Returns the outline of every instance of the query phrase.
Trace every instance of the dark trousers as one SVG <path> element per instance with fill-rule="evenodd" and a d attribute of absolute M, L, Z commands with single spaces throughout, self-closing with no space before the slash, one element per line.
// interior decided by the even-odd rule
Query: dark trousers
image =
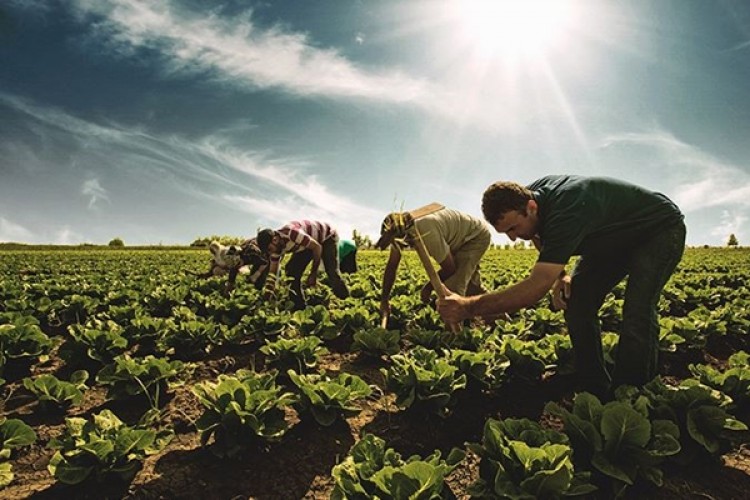
<path fill-rule="evenodd" d="M 357 269 L 356 256 L 357 250 L 355 249 L 348 254 L 344 257 L 340 259 L 340 271 L 343 273 L 356 273 Z"/>
<path fill-rule="evenodd" d="M 308 265 L 312 260 L 313 255 L 311 250 L 306 250 L 293 254 L 285 267 L 285 275 L 292 278 L 291 291 L 291 298 L 297 310 L 306 307 L 306 301 L 301 282 L 303 274 Z M 349 291 L 340 274 L 339 270 L 338 251 L 337 242 L 334 238 L 330 238 L 322 243 L 322 254 L 321 259 L 328 278 L 329 283 L 335 295 L 339 298 L 345 298 L 349 296 Z"/>
<path fill-rule="evenodd" d="M 622 384 L 642 385 L 657 375 L 659 328 L 657 307 L 661 292 L 680 260 L 684 251 L 686 230 L 684 224 L 680 222 L 663 230 L 631 250 L 613 254 L 581 256 L 572 273 L 571 292 L 565 315 L 575 354 L 576 369 L 583 389 L 599 394 L 605 393 L 612 383 L 615 387 Z M 614 372 L 611 377 L 605 368 L 602 349 L 600 322 L 597 314 L 607 294 L 624 276 L 628 276 L 623 307 L 623 321 L 616 356 Z"/>

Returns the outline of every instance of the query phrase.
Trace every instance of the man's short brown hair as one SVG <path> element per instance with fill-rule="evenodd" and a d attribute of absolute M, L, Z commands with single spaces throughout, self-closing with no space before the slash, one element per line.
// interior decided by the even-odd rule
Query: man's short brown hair
<path fill-rule="evenodd" d="M 487 222 L 494 225 L 496 221 L 509 211 L 516 210 L 525 215 L 528 201 L 534 198 L 531 191 L 525 187 L 513 182 L 499 181 L 489 186 L 485 191 L 482 198 L 482 212 Z"/>

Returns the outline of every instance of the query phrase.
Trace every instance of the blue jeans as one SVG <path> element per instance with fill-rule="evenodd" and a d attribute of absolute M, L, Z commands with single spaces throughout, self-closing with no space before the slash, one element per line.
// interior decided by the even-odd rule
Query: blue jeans
<path fill-rule="evenodd" d="M 661 292 L 683 255 L 686 231 L 684 223 L 680 222 L 664 229 L 649 239 L 628 250 L 605 255 L 583 255 L 578 261 L 572 273 L 571 292 L 565 316 L 574 350 L 576 370 L 583 389 L 603 395 L 612 386 L 616 387 L 622 384 L 643 385 L 657 375 L 659 327 L 657 307 Z M 598 312 L 606 296 L 624 276 L 628 276 L 623 307 L 623 321 L 617 348 L 614 373 L 610 376 L 604 364 L 601 340 L 601 330 Z"/>

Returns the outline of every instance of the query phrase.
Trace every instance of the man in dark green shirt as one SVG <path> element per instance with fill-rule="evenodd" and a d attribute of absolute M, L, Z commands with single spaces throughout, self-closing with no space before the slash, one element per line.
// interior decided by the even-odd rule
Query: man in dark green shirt
<path fill-rule="evenodd" d="M 512 240 L 519 238 L 533 241 L 540 255 L 528 278 L 504 290 L 473 297 L 463 297 L 453 294 L 438 302 L 438 309 L 446 322 L 455 323 L 474 316 L 494 316 L 534 305 L 552 288 L 553 306 L 563 309 L 574 349 L 577 372 L 582 388 L 603 396 L 614 385 L 626 384 L 642 385 L 655 376 L 657 369 L 659 326 L 656 306 L 662 289 L 682 257 L 685 240 L 683 216 L 678 207 L 664 195 L 615 179 L 556 175 L 542 178 L 525 187 L 512 182 L 499 182 L 490 186 L 483 195 L 482 208 L 486 220 L 500 233 L 504 233 Z M 607 294 L 624 276 L 628 276 L 615 370 L 611 378 L 604 365 L 598 312 Z M 570 276 L 566 275 L 564 266 L 574 254 L 580 256 Z"/>

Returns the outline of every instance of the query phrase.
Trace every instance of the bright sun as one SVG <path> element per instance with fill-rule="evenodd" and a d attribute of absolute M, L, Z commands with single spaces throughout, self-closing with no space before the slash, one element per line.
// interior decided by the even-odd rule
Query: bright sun
<path fill-rule="evenodd" d="M 463 37 L 482 55 L 486 57 L 500 56 L 509 57 L 531 57 L 540 55 L 554 45 L 562 42 L 565 34 L 574 27 L 577 15 L 574 2 L 570 0 L 455 0 L 453 4 L 463 32 Z"/>

